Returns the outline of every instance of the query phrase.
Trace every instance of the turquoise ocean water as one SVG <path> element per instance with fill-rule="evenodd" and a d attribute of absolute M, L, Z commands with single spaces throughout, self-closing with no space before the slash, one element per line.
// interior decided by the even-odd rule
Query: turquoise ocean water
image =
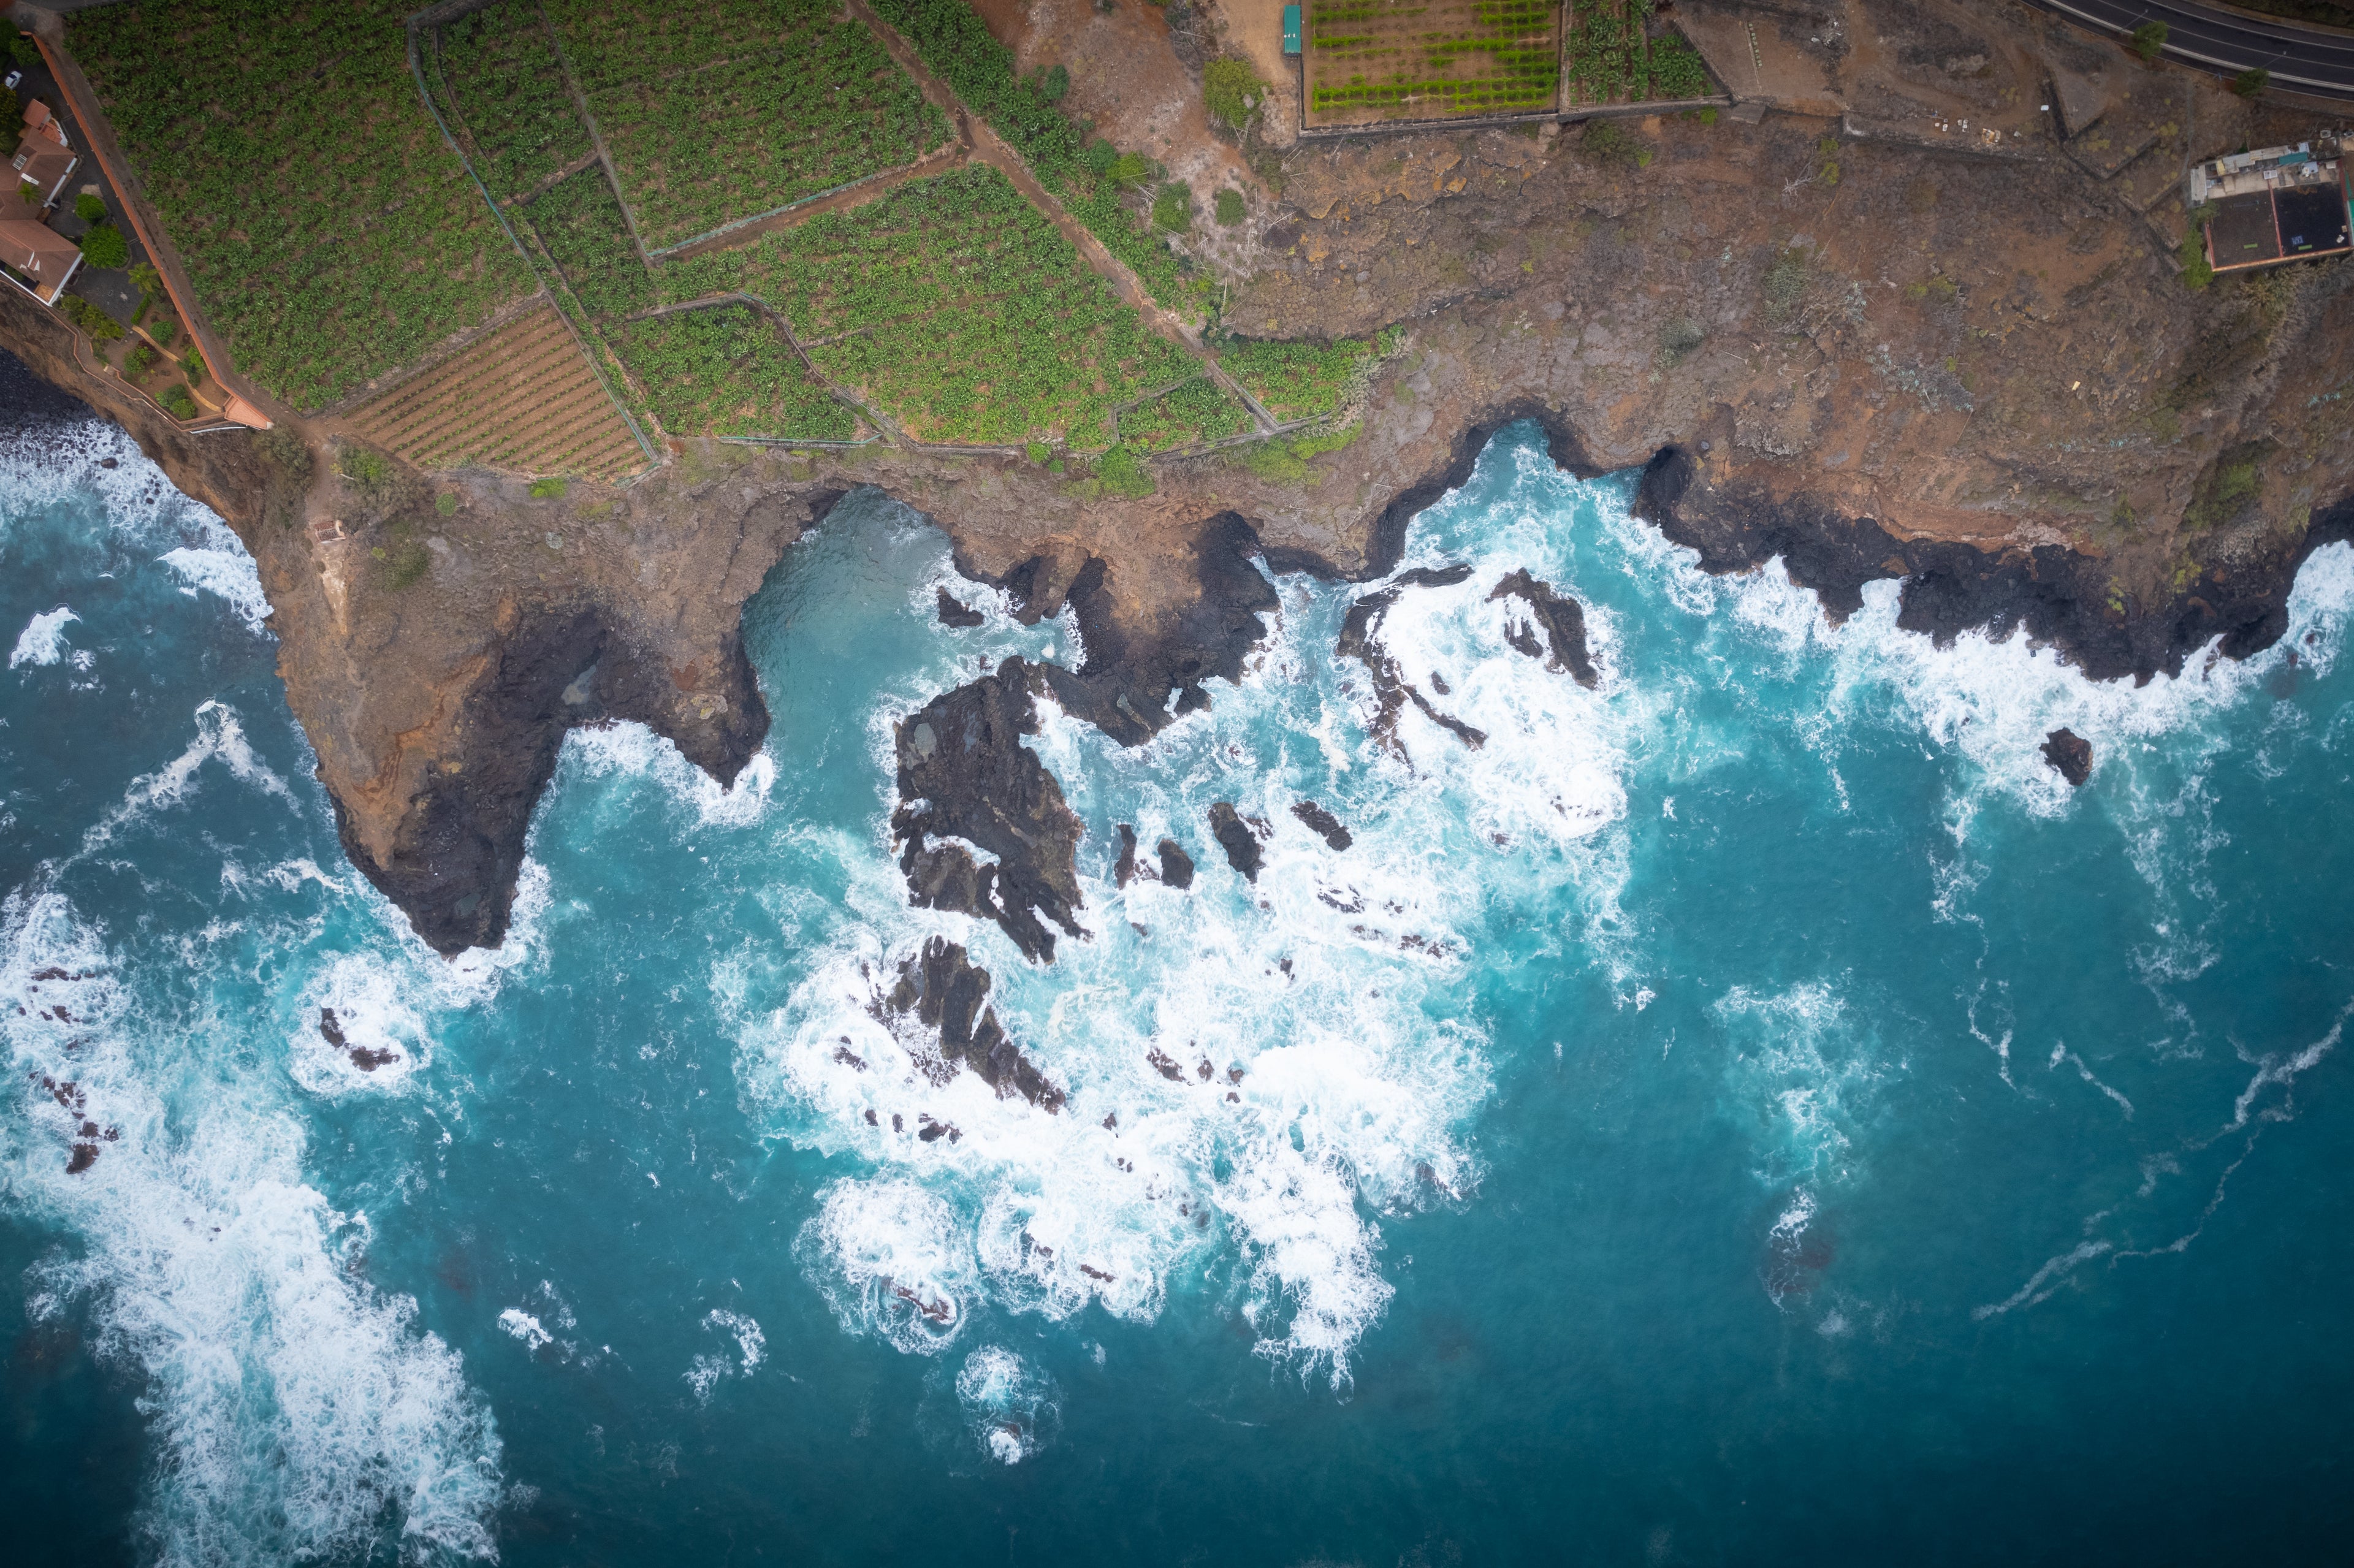
<path fill-rule="evenodd" d="M 639 728 L 575 734 L 535 821 L 514 931 L 503 951 L 442 962 L 347 864 L 278 683 L 258 579 L 232 537 L 105 426 L 22 435 L 0 455 L 0 1047 L 10 1068 L 0 1122 L 0 1502 L 16 1562 L 1482 1563 L 2285 1560 L 2323 1554 L 2354 1525 L 2349 956 L 2352 550 L 2308 563 L 2280 648 L 2135 687 L 2090 684 L 2024 640 L 1939 649 L 1895 629 L 1890 586 L 1836 630 L 1779 569 L 1712 579 L 1628 513 L 1628 479 L 1574 482 L 1517 429 L 1410 532 L 1405 567 L 1474 564 L 1460 588 L 1406 591 L 1384 631 L 1407 673 L 1490 738 L 1475 752 L 1409 712 L 1395 757 L 1369 743 L 1363 672 L 1331 654 L 1353 588 L 1283 577 L 1279 620 L 1240 688 L 1133 752 L 1046 707 L 1034 747 L 1083 819 L 1084 940 L 1033 967 L 993 927 L 908 907 L 888 842 L 890 723 L 1004 654 L 1076 660 L 1072 623 L 1019 627 L 995 595 L 953 578 L 940 535 L 880 495 L 854 496 L 779 567 L 746 619 L 775 724 L 765 754 L 725 793 Z M 1071 1099 L 1051 1117 L 964 1074 L 936 1085 L 871 1009 L 899 962 L 936 932 L 971 946 L 1005 1026 Z M 1603 680 L 1589 692 L 1509 648 L 1494 581 L 1522 566 L 1584 601 Z M 1112 882 L 1119 821 L 1192 851 L 1193 889 Z M 1228 870 L 1204 816 L 1221 799 L 1272 825 L 1256 887 Z M 2062 723 L 2093 740 L 2094 779 L 2072 793 L 2035 749 Z M 1332 809 L 1356 839 L 1336 853 L 1291 816 L 1303 797 Z M 962 633 L 930 612 L 944 584 L 989 613 Z"/>

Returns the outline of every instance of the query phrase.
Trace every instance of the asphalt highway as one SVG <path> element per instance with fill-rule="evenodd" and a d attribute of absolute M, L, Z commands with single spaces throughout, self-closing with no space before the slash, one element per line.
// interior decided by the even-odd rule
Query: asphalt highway
<path fill-rule="evenodd" d="M 2305 94 L 2354 101 L 2354 35 L 2208 6 L 2192 0 L 2031 0 L 2041 8 L 2105 31 L 2126 35 L 2148 21 L 2165 22 L 2169 31 L 2164 53 L 2171 58 L 2232 74 L 2252 67 L 2264 68 L 2277 87 Z"/>

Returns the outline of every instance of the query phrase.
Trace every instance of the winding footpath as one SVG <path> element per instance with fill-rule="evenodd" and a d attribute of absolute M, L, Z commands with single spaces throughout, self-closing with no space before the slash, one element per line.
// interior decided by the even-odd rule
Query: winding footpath
<path fill-rule="evenodd" d="M 2163 54 L 2179 62 L 2232 74 L 2257 67 L 2268 71 L 2274 86 L 2316 97 L 2354 101 L 2354 34 L 2244 13 L 2188 0 L 2031 0 L 2038 7 L 2102 31 L 2126 35 L 2150 22 L 2163 23 L 2168 30 Z"/>

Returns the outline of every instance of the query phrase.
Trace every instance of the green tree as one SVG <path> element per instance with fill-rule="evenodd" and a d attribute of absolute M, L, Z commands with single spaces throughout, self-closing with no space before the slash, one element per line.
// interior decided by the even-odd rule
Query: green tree
<path fill-rule="evenodd" d="M 103 198 L 94 193 L 85 192 L 76 195 L 74 208 L 77 217 L 86 223 L 99 224 L 108 217 L 108 210 Z"/>
<path fill-rule="evenodd" d="M 2168 28 L 2166 23 L 2154 21 L 2137 26 L 2130 36 L 2129 46 L 2133 52 L 2146 63 L 2155 63 L 2165 47 L 2168 37 Z"/>
<path fill-rule="evenodd" d="M 175 418 L 182 420 L 195 419 L 200 411 L 198 406 L 187 387 L 174 383 L 158 395 L 158 401 Z"/>
<path fill-rule="evenodd" d="M 1219 190 L 1214 196 L 1214 208 L 1216 220 L 1221 226 L 1233 227 L 1243 222 L 1246 212 L 1244 197 L 1238 190 L 1230 187 Z"/>
<path fill-rule="evenodd" d="M 111 224 L 101 223 L 90 228 L 80 240 L 80 249 L 84 259 L 93 268 L 101 270 L 121 269 L 129 262 L 129 248 L 127 239 L 120 229 Z"/>
<path fill-rule="evenodd" d="M 2269 87 L 2269 71 L 2264 68 L 2254 67 L 2240 72 L 2233 79 L 2232 86 L 2233 91 L 2243 98 L 2253 100 L 2261 96 Z"/>
<path fill-rule="evenodd" d="M 133 265 L 130 270 L 131 281 L 143 298 L 152 299 L 163 292 L 163 281 L 157 269 L 148 262 L 141 262 Z"/>
<path fill-rule="evenodd" d="M 22 33 L 13 20 L 0 16 L 0 37 L 5 37 L 9 57 L 18 67 L 35 67 L 43 63 L 34 38 Z"/>

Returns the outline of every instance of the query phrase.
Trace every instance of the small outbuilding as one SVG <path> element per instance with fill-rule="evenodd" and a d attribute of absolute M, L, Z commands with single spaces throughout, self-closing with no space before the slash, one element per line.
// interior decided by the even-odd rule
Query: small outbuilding
<path fill-rule="evenodd" d="M 79 164 L 79 157 L 69 149 L 29 135 L 23 140 L 11 163 L 24 185 L 31 186 L 31 194 L 43 207 L 56 204 Z"/>
<path fill-rule="evenodd" d="M 1302 54 L 1302 7 L 1299 5 L 1288 5 L 1282 10 L 1283 37 L 1282 50 L 1286 56 L 1297 57 Z"/>

